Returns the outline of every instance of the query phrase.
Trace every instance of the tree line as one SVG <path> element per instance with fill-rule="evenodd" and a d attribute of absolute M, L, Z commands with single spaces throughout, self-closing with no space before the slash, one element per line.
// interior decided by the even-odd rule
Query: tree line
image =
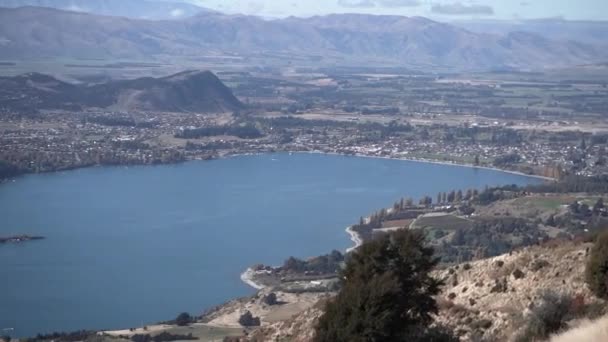
<path fill-rule="evenodd" d="M 213 126 L 190 129 L 185 129 L 180 131 L 175 134 L 175 138 L 186 139 L 196 139 L 205 137 L 220 136 L 224 135 L 237 137 L 243 139 L 255 139 L 263 137 L 264 135 L 254 124 L 248 123 L 241 125 L 229 125 Z"/>

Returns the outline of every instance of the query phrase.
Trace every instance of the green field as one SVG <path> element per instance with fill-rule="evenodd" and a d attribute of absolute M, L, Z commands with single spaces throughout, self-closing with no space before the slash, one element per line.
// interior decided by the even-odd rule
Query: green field
<path fill-rule="evenodd" d="M 472 221 L 449 214 L 438 216 L 426 216 L 418 218 L 413 224 L 413 228 L 435 229 L 448 230 L 453 230 L 466 229 L 471 227 L 473 223 Z"/>

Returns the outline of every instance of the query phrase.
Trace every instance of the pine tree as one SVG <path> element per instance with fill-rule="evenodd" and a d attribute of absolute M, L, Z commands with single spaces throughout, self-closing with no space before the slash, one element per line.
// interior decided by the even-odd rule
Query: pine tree
<path fill-rule="evenodd" d="M 447 200 L 448 203 L 453 203 L 455 200 L 456 195 L 455 191 L 451 191 L 448 195 Z"/>
<path fill-rule="evenodd" d="M 401 230 L 367 243 L 360 247 L 350 258 L 342 275 L 343 286 L 338 295 L 327 304 L 325 312 L 320 319 L 316 328 L 315 342 L 400 341 L 423 341 L 432 321 L 432 315 L 438 311 L 433 296 L 438 295 L 441 282 L 431 276 L 431 272 L 439 261 L 433 255 L 433 249 L 426 245 L 424 232 L 420 230 Z"/>

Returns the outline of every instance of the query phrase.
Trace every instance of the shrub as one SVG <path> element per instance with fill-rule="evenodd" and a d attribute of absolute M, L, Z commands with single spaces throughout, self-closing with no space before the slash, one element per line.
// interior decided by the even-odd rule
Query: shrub
<path fill-rule="evenodd" d="M 148 334 L 136 334 L 131 337 L 131 341 L 136 342 L 151 342 L 152 340 L 150 335 Z"/>
<path fill-rule="evenodd" d="M 239 337 L 227 336 L 228 337 L 223 337 L 225 338 L 221 341 L 224 342 L 236 342 L 247 341 L 247 339 L 243 337 Z"/>
<path fill-rule="evenodd" d="M 586 309 L 587 305 L 586 304 L 584 295 L 580 294 L 578 294 L 571 298 L 569 312 L 577 316 L 583 314 Z"/>
<path fill-rule="evenodd" d="M 199 340 L 191 334 L 185 335 L 176 334 L 172 334 L 167 332 L 163 332 L 153 337 L 148 334 L 136 334 L 131 337 L 131 341 L 136 342 L 165 342 L 180 341 L 195 340 Z"/>
<path fill-rule="evenodd" d="M 189 313 L 184 312 L 180 314 L 179 314 L 175 320 L 176 325 L 181 326 L 186 326 L 191 323 L 193 319 L 192 318 Z"/>
<path fill-rule="evenodd" d="M 258 317 L 254 317 L 251 313 L 250 311 L 246 311 L 243 315 L 240 316 L 239 321 L 238 321 L 241 326 L 247 327 L 260 326 L 260 318 Z"/>
<path fill-rule="evenodd" d="M 272 292 L 262 298 L 263 303 L 270 306 L 276 305 L 278 303 L 276 294 L 273 292 Z"/>
<path fill-rule="evenodd" d="M 477 321 L 476 321 L 473 323 L 471 325 L 472 328 L 477 330 L 481 329 L 486 330 L 490 328 L 493 324 L 494 323 L 490 320 L 486 319 L 482 319 Z"/>
<path fill-rule="evenodd" d="M 516 338 L 516 341 L 530 341 L 543 340 L 549 337 L 550 335 L 559 331 L 566 327 L 566 323 L 571 317 L 570 309 L 572 305 L 572 300 L 570 296 L 557 294 L 550 292 L 546 292 L 541 297 L 541 301 L 540 305 L 533 309 L 527 324 Z"/>
<path fill-rule="evenodd" d="M 589 287 L 596 296 L 604 299 L 608 299 L 608 230 L 599 235 L 591 251 L 588 262 L 586 266 L 585 275 L 586 281 Z"/>
<path fill-rule="evenodd" d="M 547 260 L 539 259 L 535 259 L 530 266 L 530 270 L 534 272 L 536 272 L 543 268 L 550 266 L 549 262 L 545 261 Z"/>
<path fill-rule="evenodd" d="M 521 269 L 517 269 L 512 272 L 514 273 L 512 273 L 515 279 L 521 279 L 525 277 L 525 273 L 520 270 Z"/>
<path fill-rule="evenodd" d="M 493 293 L 502 293 L 507 292 L 508 288 L 508 282 L 507 278 L 503 278 L 501 279 L 495 279 L 495 285 L 491 288 L 490 292 Z"/>
<path fill-rule="evenodd" d="M 80 330 L 82 331 L 68 332 L 70 333 L 60 332 L 55 332 L 48 334 L 38 334 L 35 338 L 31 339 L 24 339 L 24 341 L 42 341 L 49 340 L 69 342 L 83 341 L 95 336 L 96 336 L 96 332 L 90 331 Z"/>

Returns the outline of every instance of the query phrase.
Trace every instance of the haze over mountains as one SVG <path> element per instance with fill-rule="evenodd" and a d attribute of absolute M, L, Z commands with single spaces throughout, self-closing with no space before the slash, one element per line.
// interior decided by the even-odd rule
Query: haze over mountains
<path fill-rule="evenodd" d="M 475 33 L 459 27 L 419 17 L 381 16 L 348 14 L 306 18 L 289 18 L 277 20 L 266 20 L 255 16 L 227 15 L 215 12 L 204 12 L 188 18 L 166 21 L 155 21 L 98 15 L 36 7 L 23 7 L 15 9 L 0 9 L 0 59 L 9 60 L 66 58 L 71 59 L 111 59 L 164 60 L 205 56 L 236 55 L 246 57 L 255 55 L 305 56 L 322 61 L 329 57 L 333 62 L 342 60 L 364 64 L 374 63 L 396 65 L 429 70 L 436 67 L 464 70 L 483 70 L 508 68 L 529 70 L 550 67 L 560 67 L 608 61 L 608 51 L 600 46 L 567 40 L 552 40 L 535 33 L 523 32 L 511 32 L 504 34 Z"/>
<path fill-rule="evenodd" d="M 512 32 L 523 31 L 538 34 L 550 39 L 559 40 L 567 40 L 576 41 L 588 44 L 595 44 L 608 46 L 608 22 L 602 21 L 570 21 L 558 18 L 548 18 L 544 19 L 515 21 L 489 20 L 465 21 L 453 22 L 454 25 L 467 29 L 474 32 L 485 33 L 489 33 L 503 35 Z"/>
<path fill-rule="evenodd" d="M 174 19 L 188 17 L 203 12 L 209 12 L 210 10 L 185 2 L 179 2 L 155 0 L 0 0 L 0 7 L 13 8 L 28 6 L 44 7 L 103 15 L 119 16 L 142 19 Z"/>
<path fill-rule="evenodd" d="M 88 108 L 96 108 L 123 111 L 189 112 L 206 113 L 215 113 L 235 110 L 242 107 L 241 103 L 223 83 L 212 73 L 208 71 L 187 71 L 177 74 L 160 78 L 145 77 L 132 80 L 113 81 L 91 86 L 70 84 L 56 79 L 47 75 L 35 73 L 24 74 L 16 77 L 0 77 L 0 107 L 4 110 L 22 111 L 27 110 L 35 111 L 53 109 L 61 109 L 80 110 Z"/>

